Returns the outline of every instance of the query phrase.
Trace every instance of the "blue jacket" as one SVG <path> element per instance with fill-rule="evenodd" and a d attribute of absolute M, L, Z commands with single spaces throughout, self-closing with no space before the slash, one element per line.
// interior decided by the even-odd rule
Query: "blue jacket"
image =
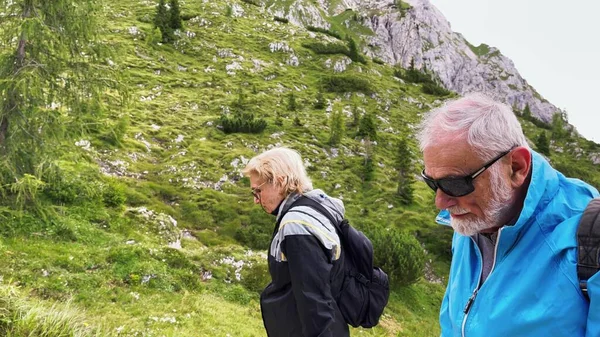
<path fill-rule="evenodd" d="M 489 276 L 477 291 L 482 265 L 481 252 L 472 238 L 454 233 L 452 245 L 453 255 L 449 279 L 440 314 L 442 336 L 493 337 L 519 336 L 586 337 L 600 337 L 600 278 L 597 274 L 588 280 L 589 304 L 579 288 L 576 268 L 577 258 L 576 230 L 583 211 L 590 200 L 598 195 L 598 191 L 580 180 L 567 178 L 555 169 L 539 154 L 532 152 L 532 174 L 523 209 L 515 225 L 502 227 L 498 234 L 494 266 Z M 438 222 L 446 222 L 449 214 L 442 212 L 438 218 Z"/>

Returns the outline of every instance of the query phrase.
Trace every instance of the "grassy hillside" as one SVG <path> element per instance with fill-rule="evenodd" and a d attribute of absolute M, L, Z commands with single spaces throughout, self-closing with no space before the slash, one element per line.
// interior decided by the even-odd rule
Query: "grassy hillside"
<path fill-rule="evenodd" d="M 405 206 L 397 199 L 397 143 L 408 135 L 415 174 L 423 167 L 415 144 L 410 136 L 422 113 L 439 104 L 438 97 L 423 94 L 420 85 L 408 84 L 393 76 L 394 68 L 367 60 L 366 64 L 355 63 L 342 54 L 318 55 L 302 45 L 310 42 L 345 43 L 327 35 L 276 21 L 261 7 L 244 2 L 189 0 L 180 4 L 186 21 L 174 44 L 158 44 L 151 21 L 156 10 L 154 1 L 125 0 L 105 3 L 103 40 L 115 53 L 106 62 L 122 73 L 131 100 L 125 108 L 108 107 L 110 118 L 97 121 L 101 127 L 65 147 L 65 155 L 59 160 L 63 179 L 41 186 L 35 200 L 18 210 L 8 204 L 1 206 L 0 251 L 0 332 L 9 336 L 264 336 L 257 295 L 269 280 L 265 255 L 274 219 L 252 203 L 248 180 L 239 173 L 249 158 L 271 146 L 284 145 L 302 152 L 315 186 L 344 201 L 351 224 L 367 232 L 377 228 L 408 233 L 420 240 L 427 262 L 422 277 L 411 286 L 395 286 L 380 326 L 370 330 L 357 328 L 351 334 L 365 336 L 439 336 L 437 316 L 449 267 L 451 230 L 434 225 L 433 193 L 421 182 L 414 183 L 414 203 Z M 222 115 L 232 116 L 237 109 L 268 121 L 266 129 L 260 134 L 224 133 L 219 121 Z M 554 152 L 550 157 L 599 181 L 599 169 L 582 156 L 575 166 L 570 151 Z M 353 119 L 353 111 L 375 117 L 377 133 L 375 143 L 364 142 Z M 365 78 L 369 86 L 346 94 L 327 91 L 332 76 L 343 76 L 342 84 Z M 341 111 L 345 119 L 344 137 L 336 147 L 329 146 L 331 112 Z M 537 136 L 540 128 L 524 120 L 529 137 Z M 324 110 L 313 107 L 320 91 L 327 102 Z M 582 151 L 598 151 L 598 145 L 587 143 Z M 372 158 L 372 173 L 367 172 L 365 154 Z M 292 92 L 296 108 L 289 107 Z"/>

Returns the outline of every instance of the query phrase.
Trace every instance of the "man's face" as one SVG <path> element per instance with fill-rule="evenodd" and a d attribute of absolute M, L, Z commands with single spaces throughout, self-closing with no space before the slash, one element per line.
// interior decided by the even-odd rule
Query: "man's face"
<path fill-rule="evenodd" d="M 259 175 L 252 174 L 250 177 L 250 183 L 255 204 L 260 204 L 263 209 L 268 213 L 272 213 L 285 197 L 281 188 L 270 182 L 260 179 Z"/>
<path fill-rule="evenodd" d="M 435 204 L 438 209 L 447 209 L 451 215 L 451 225 L 459 233 L 465 235 L 472 235 L 476 233 L 490 231 L 490 229 L 500 227 L 508 220 L 506 212 L 511 206 L 513 195 L 513 191 L 509 181 L 507 164 L 500 160 L 473 180 L 474 191 L 461 197 L 454 197 L 444 193 L 440 188 L 436 192 Z M 434 179 L 453 177 L 460 177 L 472 174 L 484 165 L 486 161 L 478 157 L 465 140 L 448 143 L 442 143 L 427 147 L 424 151 L 425 174 Z"/>

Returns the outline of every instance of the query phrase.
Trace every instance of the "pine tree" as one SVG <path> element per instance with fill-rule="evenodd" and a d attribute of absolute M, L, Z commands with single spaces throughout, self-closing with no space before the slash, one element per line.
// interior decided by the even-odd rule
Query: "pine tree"
<path fill-rule="evenodd" d="M 96 21 L 102 4 L 94 0 L 66 1 L 46 1 L 14 0 L 11 5 L 5 6 L 0 36 L 0 177 L 2 189 L 25 176 L 34 176 L 40 179 L 51 169 L 55 172 L 55 159 L 64 147 L 65 141 L 72 144 L 72 139 L 81 137 L 83 132 L 102 132 L 97 121 L 106 111 L 102 104 L 120 105 L 125 95 L 105 95 L 108 90 L 118 93 L 126 93 L 119 84 L 117 71 L 105 61 L 110 57 L 107 49 L 103 47 L 98 38 L 102 31 Z"/>
<path fill-rule="evenodd" d="M 289 111 L 295 111 L 297 110 L 297 106 L 294 94 L 295 93 L 291 92 L 288 97 L 288 103 L 287 107 Z"/>
<path fill-rule="evenodd" d="M 333 146 L 338 145 L 341 140 L 343 136 L 344 130 L 344 119 L 342 113 L 339 111 L 337 111 L 332 114 L 330 129 L 330 133 L 329 144 Z"/>
<path fill-rule="evenodd" d="M 170 0 L 169 19 L 169 27 L 174 30 L 181 29 L 183 28 L 180 10 L 178 2 L 178 0 Z"/>
<path fill-rule="evenodd" d="M 347 39 L 348 41 L 349 55 L 350 59 L 356 62 L 359 58 L 359 54 L 358 47 L 356 43 L 353 38 L 348 37 Z"/>
<path fill-rule="evenodd" d="M 159 5 L 158 3 L 156 15 L 154 19 L 154 23 L 155 27 L 159 28 L 162 35 L 162 43 L 171 43 L 174 39 L 174 32 L 170 25 L 170 14 L 166 7 L 165 0 L 159 0 Z"/>
<path fill-rule="evenodd" d="M 374 168 L 375 170 L 373 159 L 373 148 L 372 141 L 367 137 L 364 142 L 365 150 L 364 154 L 363 171 L 363 181 L 366 182 L 372 180 L 374 173 Z"/>
<path fill-rule="evenodd" d="M 566 113 L 562 112 L 556 112 L 553 116 L 551 125 L 552 135 L 552 139 L 557 140 L 564 140 L 569 132 L 566 128 L 567 120 Z"/>
<path fill-rule="evenodd" d="M 357 134 L 359 137 L 363 137 L 368 138 L 373 141 L 377 140 L 377 135 L 375 122 L 373 116 L 369 113 L 365 113 L 360 120 L 359 125 L 359 129 Z"/>
<path fill-rule="evenodd" d="M 402 138 L 398 144 L 397 161 L 398 165 L 399 179 L 397 193 L 402 203 L 407 205 L 413 203 L 413 189 L 412 185 L 415 179 L 413 175 L 412 168 L 413 155 L 410 151 L 406 138 Z"/>
<path fill-rule="evenodd" d="M 526 105 L 523 111 L 522 116 L 525 120 L 531 120 L 532 118 L 531 110 L 530 109 L 529 104 L 526 104 Z"/>
<path fill-rule="evenodd" d="M 548 138 L 546 136 L 545 131 L 542 131 L 539 135 L 535 142 L 538 151 L 543 154 L 547 156 L 550 155 L 550 151 L 549 142 Z"/>
<path fill-rule="evenodd" d="M 352 121 L 351 125 L 352 127 L 356 127 L 359 125 L 360 121 L 360 112 L 357 105 L 353 105 L 352 108 L 351 113 L 352 111 Z"/>
<path fill-rule="evenodd" d="M 247 108 L 246 99 L 246 95 L 241 85 L 238 89 L 238 96 L 236 100 L 232 103 L 232 108 L 233 108 L 235 112 L 240 113 L 244 112 Z"/>
<path fill-rule="evenodd" d="M 316 99 L 316 103 L 314 104 L 314 108 L 320 110 L 325 108 L 325 103 L 324 98 L 322 92 L 319 91 L 317 94 Z"/>

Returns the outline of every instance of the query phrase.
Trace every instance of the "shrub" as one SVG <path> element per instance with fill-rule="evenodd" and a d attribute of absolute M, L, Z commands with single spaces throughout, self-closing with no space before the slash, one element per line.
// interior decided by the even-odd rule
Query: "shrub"
<path fill-rule="evenodd" d="M 343 37 L 339 33 L 332 30 L 330 30 L 313 26 L 307 26 L 306 29 L 310 31 L 322 33 L 327 35 L 331 36 L 340 40 L 343 40 Z"/>
<path fill-rule="evenodd" d="M 422 275 L 425 262 L 425 255 L 423 249 L 416 238 L 413 235 L 393 229 L 387 229 L 375 228 L 369 235 L 374 247 L 374 260 L 375 264 L 383 269 L 389 276 L 391 283 L 396 285 L 403 286 L 411 284 L 417 281 Z"/>
<path fill-rule="evenodd" d="M 275 16 L 274 17 L 274 21 L 276 21 L 287 24 L 288 22 L 289 24 L 289 20 L 286 18 Z"/>
<path fill-rule="evenodd" d="M 249 304 L 251 300 L 255 297 L 255 294 L 250 293 L 243 287 L 237 284 L 224 287 L 223 291 L 220 292 L 223 297 L 227 300 L 238 304 L 245 305 Z"/>
<path fill-rule="evenodd" d="M 116 183 L 111 181 L 102 188 L 102 199 L 105 205 L 109 207 L 118 207 L 124 204 L 126 200 L 125 187 L 121 184 Z"/>
<path fill-rule="evenodd" d="M 237 113 L 232 116 L 222 115 L 219 122 L 223 128 L 223 131 L 228 134 L 231 133 L 260 133 L 267 127 L 267 123 L 264 119 L 260 118 L 256 119 L 253 114 L 249 113 Z"/>
<path fill-rule="evenodd" d="M 267 249 L 270 244 L 274 222 L 273 218 L 267 214 L 259 207 L 254 207 L 250 212 L 249 217 L 242 220 L 242 225 L 236 232 L 234 236 L 235 239 L 242 244 L 254 249 Z"/>
<path fill-rule="evenodd" d="M 184 21 L 188 21 L 198 16 L 200 14 L 194 13 L 192 14 L 188 13 L 184 13 L 186 14 L 181 14 L 181 19 Z"/>
<path fill-rule="evenodd" d="M 242 0 L 242 1 L 251 5 L 257 6 L 260 7 L 260 3 L 259 3 L 255 0 Z"/>
<path fill-rule="evenodd" d="M 303 43 L 302 45 L 303 47 L 311 50 L 317 54 L 338 54 L 349 55 L 349 50 L 345 45 L 334 43 L 329 44 L 317 42 L 311 42 L 309 43 Z"/>
<path fill-rule="evenodd" d="M 330 92 L 337 92 L 341 93 L 350 92 L 362 92 L 366 94 L 372 93 L 372 89 L 368 80 L 352 75 L 343 75 L 339 76 L 332 76 L 326 77 L 322 80 L 322 84 L 325 89 Z"/>
<path fill-rule="evenodd" d="M 423 93 L 436 96 L 445 96 L 450 94 L 451 92 L 446 89 L 435 83 L 424 83 L 421 89 Z"/>
<path fill-rule="evenodd" d="M 250 266 L 247 267 L 242 270 L 242 277 L 241 282 L 244 287 L 249 290 L 255 292 L 260 293 L 269 283 L 271 279 L 269 272 L 267 263 L 259 263 L 255 262 Z"/>
<path fill-rule="evenodd" d="M 414 66 L 411 61 L 411 65 L 409 69 L 401 70 L 403 69 L 396 69 L 394 72 L 394 76 L 402 79 L 407 82 L 412 83 L 426 83 L 435 84 L 435 82 L 429 73 L 425 72 L 419 70 L 414 68 Z"/>
<path fill-rule="evenodd" d="M 193 270 L 197 268 L 188 258 L 188 257 L 178 250 L 173 248 L 164 248 L 160 253 L 153 257 L 159 261 L 165 262 L 170 268 Z"/>
<path fill-rule="evenodd" d="M 314 108 L 320 110 L 325 108 L 325 102 L 323 94 L 319 91 L 316 97 L 316 101 L 314 105 Z"/>
<path fill-rule="evenodd" d="M 361 63 L 366 64 L 366 59 L 360 53 L 358 46 L 354 40 L 355 39 L 349 38 L 348 39 L 348 53 L 347 55 L 352 61 Z"/>

